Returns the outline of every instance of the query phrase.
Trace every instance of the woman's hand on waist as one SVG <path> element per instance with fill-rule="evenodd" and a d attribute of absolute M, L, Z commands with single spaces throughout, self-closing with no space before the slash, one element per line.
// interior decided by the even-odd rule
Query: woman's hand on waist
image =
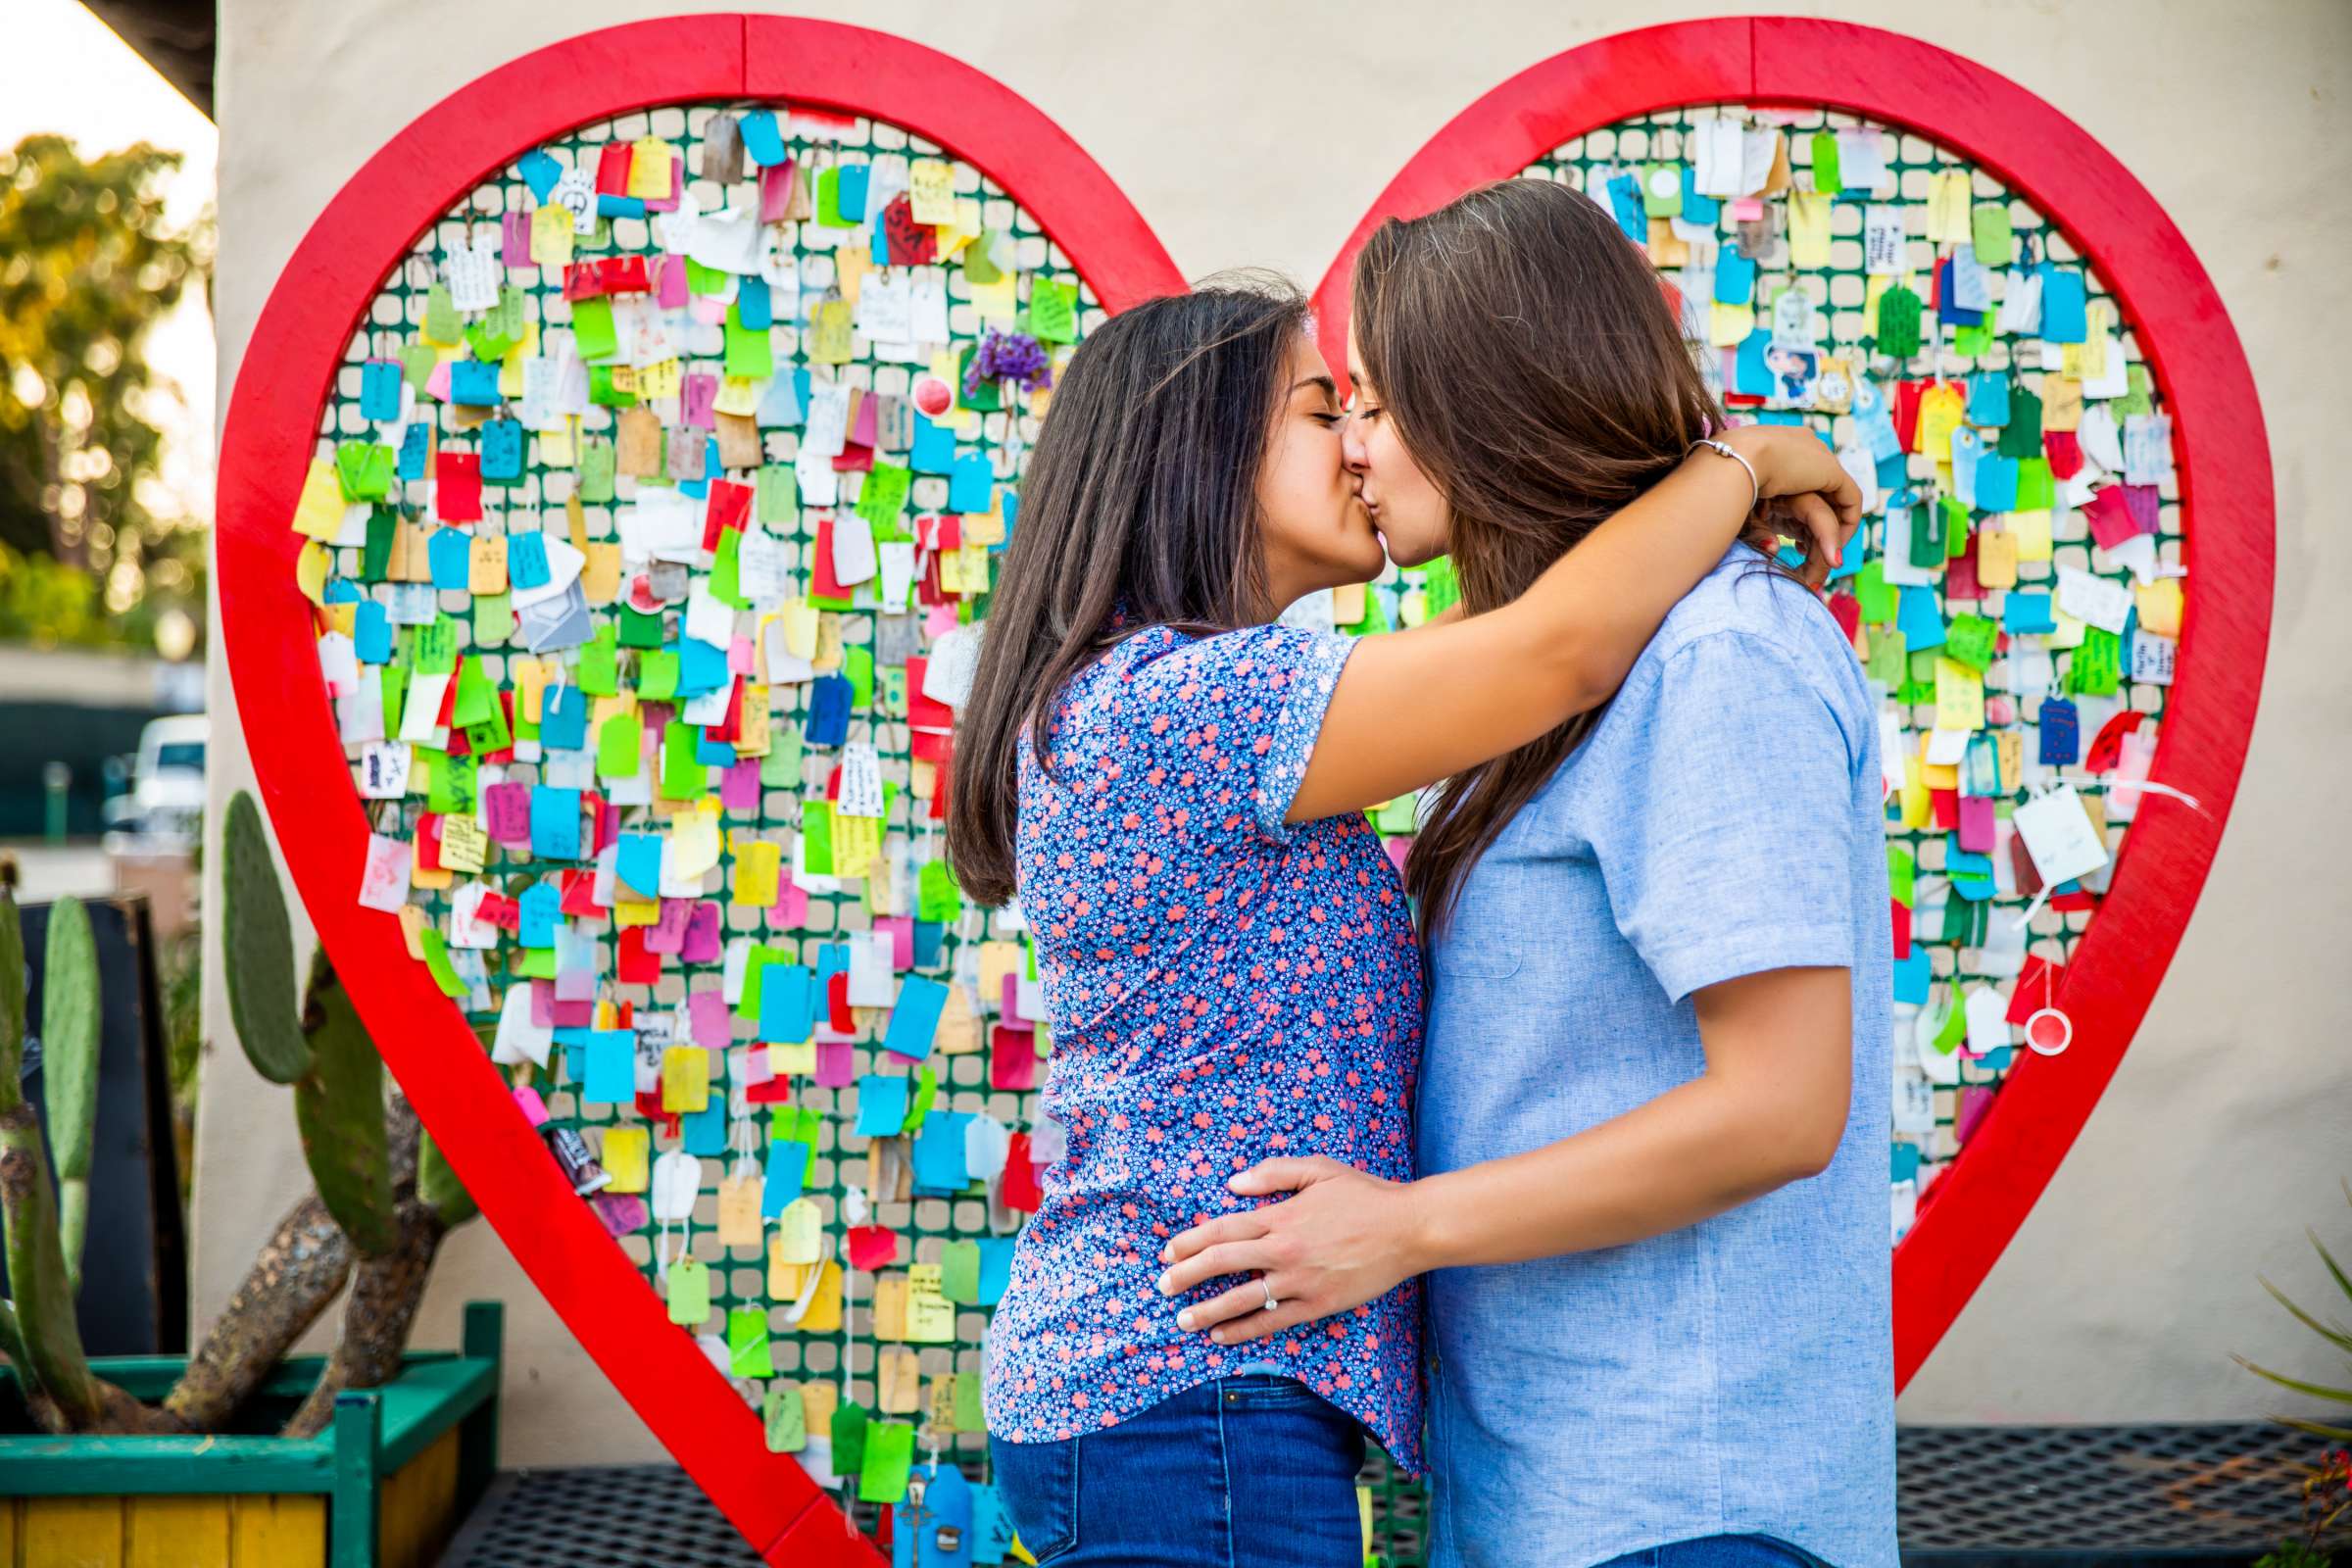
<path fill-rule="evenodd" d="M 1178 1315 L 1181 1328 L 1208 1330 L 1219 1345 L 1245 1344 L 1373 1300 L 1424 1269 L 1425 1207 L 1415 1184 L 1376 1178 L 1326 1156 L 1268 1159 L 1230 1179 L 1228 1189 L 1245 1196 L 1294 1193 L 1277 1203 L 1213 1219 L 1176 1235 L 1162 1250 L 1161 1293 L 1173 1297 L 1224 1276 L 1246 1276 L 1243 1282 Z"/>

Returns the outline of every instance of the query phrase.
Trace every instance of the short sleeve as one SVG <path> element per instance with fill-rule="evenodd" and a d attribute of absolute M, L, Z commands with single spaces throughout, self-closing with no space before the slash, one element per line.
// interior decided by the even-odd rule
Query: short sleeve
<path fill-rule="evenodd" d="M 1741 631 L 1717 631 L 1697 638 L 1668 657 L 1651 690 L 1620 695 L 1637 726 L 1621 735 L 1624 763 L 1576 808 L 1586 820 L 1619 929 L 1675 1003 L 1713 983 L 1783 967 L 1853 967 L 1858 957 L 1854 833 L 1868 803 L 1858 800 L 1853 748 L 1825 689 L 1787 649 Z"/>
<path fill-rule="evenodd" d="M 1152 765 L 1147 781 L 1188 818 L 1188 825 L 1251 829 L 1273 844 L 1287 843 L 1291 829 L 1284 819 L 1299 787 L 1341 671 L 1355 643 L 1345 636 L 1277 625 L 1245 628 L 1181 645 L 1132 670 L 1121 696 L 1125 734 L 1135 738 Z"/>

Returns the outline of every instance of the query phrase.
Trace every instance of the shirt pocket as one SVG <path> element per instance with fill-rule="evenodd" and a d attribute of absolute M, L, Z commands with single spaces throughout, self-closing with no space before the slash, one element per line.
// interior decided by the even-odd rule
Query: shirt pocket
<path fill-rule="evenodd" d="M 1434 947 L 1430 960 L 1431 973 L 1441 983 L 1451 981 L 1493 981 L 1509 979 L 1520 971 L 1523 960 L 1514 940 L 1494 932 L 1449 935 Z"/>

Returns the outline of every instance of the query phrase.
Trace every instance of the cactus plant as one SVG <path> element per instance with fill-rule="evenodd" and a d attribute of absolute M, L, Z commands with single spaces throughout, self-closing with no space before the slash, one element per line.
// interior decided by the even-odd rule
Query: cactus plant
<path fill-rule="evenodd" d="M 52 906 L 46 934 L 42 1023 L 44 1099 L 57 1177 L 61 1247 L 71 1289 L 78 1290 L 89 1199 L 89 1178 L 95 1138 L 101 1011 L 98 961 L 89 915 L 81 901 L 68 896 Z"/>
<path fill-rule="evenodd" d="M 314 1191 L 286 1213 L 167 1399 L 151 1408 L 89 1371 L 73 1304 L 84 1226 L 96 1096 L 100 995 L 87 910 L 62 900 L 52 913 L 43 1001 L 48 1121 L 57 1152 L 56 1194 L 40 1117 L 18 1087 L 26 1012 L 21 916 L 12 897 L 0 889 L 0 1220 L 14 1300 L 0 1300 L 0 1350 L 16 1367 L 34 1417 L 53 1431 L 134 1433 L 218 1431 L 357 1272 L 339 1338 L 319 1384 L 286 1430 L 304 1436 L 321 1427 L 338 1389 L 375 1386 L 397 1370 L 439 1241 L 476 1209 L 398 1095 L 387 1097 L 381 1059 L 324 953 L 316 955 L 297 1008 L 291 926 L 257 805 L 240 791 L 223 817 L 224 941 L 232 1016 L 247 1056 L 266 1079 L 290 1086 Z"/>

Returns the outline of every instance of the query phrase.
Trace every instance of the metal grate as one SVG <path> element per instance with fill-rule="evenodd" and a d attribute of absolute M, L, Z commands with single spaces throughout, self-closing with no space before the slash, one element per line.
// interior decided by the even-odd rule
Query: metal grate
<path fill-rule="evenodd" d="M 2204 1424 L 2132 1427 L 1920 1427 L 1898 1431 L 1898 1491 L 1903 1561 L 1919 1568 L 1999 1568 L 2006 1564 L 2244 1563 L 2297 1530 L 2301 1473 L 2312 1450 L 2311 1439 L 2268 1424 Z M 760 1561 L 682 1472 L 669 1465 L 518 1471 L 501 1475 L 442 1557 L 441 1568 L 731 1568 Z M 1375 1549 L 1386 1568 L 1421 1568 L 1426 1561 L 1423 1514 L 1418 1494 L 1376 1522 Z M 1386 1467 L 1377 1457 L 1366 1476 Z"/>

